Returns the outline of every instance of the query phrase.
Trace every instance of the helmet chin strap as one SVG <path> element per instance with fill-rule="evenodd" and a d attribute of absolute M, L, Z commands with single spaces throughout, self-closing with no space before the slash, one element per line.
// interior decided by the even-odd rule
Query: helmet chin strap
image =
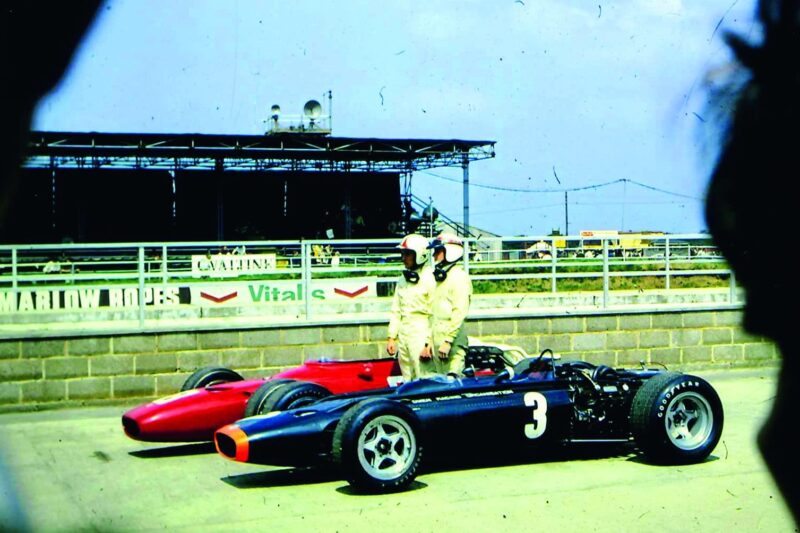
<path fill-rule="evenodd" d="M 405 279 L 408 283 L 415 284 L 419 281 L 420 277 L 418 272 L 416 268 L 412 270 L 407 269 L 403 270 L 403 275 Z"/>
<path fill-rule="evenodd" d="M 418 272 L 422 267 L 424 265 L 417 264 L 415 256 L 412 266 L 403 270 L 402 273 L 405 279 L 409 283 L 414 284 L 418 283 L 420 277 Z"/>
<path fill-rule="evenodd" d="M 434 272 L 434 277 L 437 282 L 441 282 L 445 280 L 449 271 L 454 267 L 456 263 L 450 263 L 444 260 L 435 265 Z"/>

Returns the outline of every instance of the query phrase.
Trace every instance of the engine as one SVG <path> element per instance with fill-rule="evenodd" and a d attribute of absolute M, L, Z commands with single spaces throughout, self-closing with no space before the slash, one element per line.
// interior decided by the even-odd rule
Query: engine
<path fill-rule="evenodd" d="M 572 422 L 574 439 L 626 439 L 629 433 L 628 424 L 630 407 L 634 394 L 641 384 L 641 378 L 634 373 L 624 370 L 617 370 L 605 365 L 595 365 L 581 361 L 560 363 L 556 368 L 556 377 L 567 382 L 574 410 Z"/>

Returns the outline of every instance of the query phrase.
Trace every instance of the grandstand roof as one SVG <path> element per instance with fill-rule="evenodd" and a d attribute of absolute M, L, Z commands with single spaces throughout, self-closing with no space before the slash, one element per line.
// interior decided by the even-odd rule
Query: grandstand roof
<path fill-rule="evenodd" d="M 448 139 L 400 139 L 336 137 L 303 133 L 283 133 L 267 135 L 151 134 L 79 132 L 50 132 L 32 131 L 29 138 L 28 157 L 23 166 L 31 168 L 111 168 L 168 170 L 189 169 L 262 171 L 266 170 L 315 171 L 327 172 L 338 171 L 413 171 L 453 166 L 463 166 L 469 162 L 494 157 L 495 141 Z"/>

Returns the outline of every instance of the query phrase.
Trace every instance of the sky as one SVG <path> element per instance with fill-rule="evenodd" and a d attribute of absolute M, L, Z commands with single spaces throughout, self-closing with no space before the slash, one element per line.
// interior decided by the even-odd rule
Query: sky
<path fill-rule="evenodd" d="M 728 30 L 755 39 L 755 0 L 402 0 L 379 2 L 372 0 L 252 0 L 109 0 L 104 4 L 61 83 L 39 103 L 32 125 L 33 130 L 161 133 L 263 134 L 271 105 L 279 104 L 284 113 L 301 113 L 304 102 L 316 98 L 332 116 L 333 135 L 347 137 L 495 140 L 496 157 L 470 164 L 470 225 L 501 235 L 577 234 L 580 230 L 603 229 L 689 233 L 704 232 L 703 199 L 716 152 L 714 140 L 720 125 L 709 116 L 706 91 L 711 72 L 722 72 L 731 57 L 721 37 Z M 414 172 L 411 193 L 455 221 L 463 221 L 462 170 L 445 168 Z"/>

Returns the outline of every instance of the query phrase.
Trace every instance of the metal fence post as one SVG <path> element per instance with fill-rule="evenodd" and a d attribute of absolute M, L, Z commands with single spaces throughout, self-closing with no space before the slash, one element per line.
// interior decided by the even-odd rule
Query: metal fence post
<path fill-rule="evenodd" d="M 145 282 L 144 278 L 145 272 L 145 251 L 143 246 L 138 247 L 138 295 L 139 317 L 139 326 L 143 327 L 144 323 L 145 309 L 145 288 L 144 286 Z"/>
<path fill-rule="evenodd" d="M 166 288 L 168 282 L 167 263 L 168 265 L 167 256 L 167 246 L 163 244 L 162 249 L 161 259 L 162 258 L 161 264 L 162 276 L 162 282 Z"/>
<path fill-rule="evenodd" d="M 736 303 L 738 299 L 736 293 L 736 280 L 734 271 L 730 269 L 729 284 L 729 301 L 732 303 Z"/>
<path fill-rule="evenodd" d="M 608 238 L 604 237 L 602 243 L 603 241 L 603 298 L 602 307 L 605 308 L 608 306 L 609 292 L 609 261 Z"/>
<path fill-rule="evenodd" d="M 18 271 L 17 260 L 18 260 L 16 248 L 12 248 L 11 253 L 12 282 L 12 293 L 14 300 L 14 306 L 18 306 Z"/>
<path fill-rule="evenodd" d="M 670 259 L 670 241 L 669 237 L 666 237 L 665 242 L 665 286 L 666 290 L 670 290 L 671 286 L 671 277 L 670 272 L 671 268 Z"/>
<path fill-rule="evenodd" d="M 311 262 L 310 245 L 305 241 L 301 241 L 301 258 L 302 264 L 301 273 L 302 289 L 303 291 L 305 315 L 306 319 L 310 319 L 311 315 L 311 300 L 310 296 L 311 278 Z"/>
<path fill-rule="evenodd" d="M 555 244 L 555 239 L 552 239 L 550 243 L 551 263 L 551 293 L 557 293 L 557 250 Z"/>

